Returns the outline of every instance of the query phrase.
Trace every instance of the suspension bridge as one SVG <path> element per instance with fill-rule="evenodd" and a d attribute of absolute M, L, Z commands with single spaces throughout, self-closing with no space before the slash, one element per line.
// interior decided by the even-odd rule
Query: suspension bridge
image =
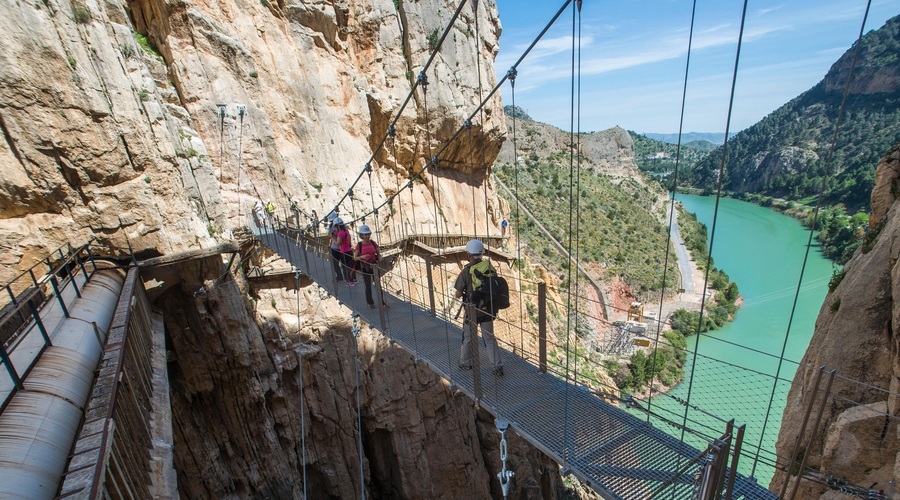
<path fill-rule="evenodd" d="M 771 430 L 749 429 L 717 415 L 729 415 L 729 402 L 740 394 L 723 395 L 714 408 L 700 408 L 688 398 L 681 400 L 658 394 L 647 403 L 619 395 L 590 376 L 595 367 L 580 366 L 569 334 L 579 326 L 571 294 L 563 304 L 548 296 L 546 286 L 516 277 L 517 292 L 535 307 L 533 331 L 521 317 L 497 320 L 506 331 L 520 334 L 521 343 L 503 342 L 504 375 L 498 376 L 477 361 L 472 371 L 458 369 L 455 359 L 462 326 L 452 315 L 445 268 L 462 257 L 461 246 L 473 235 L 488 242 L 492 261 L 514 263 L 522 252 L 506 253 L 487 224 L 483 234 L 410 234 L 385 247 L 386 259 L 376 271 L 377 292 L 385 297 L 388 308 L 368 308 L 361 289 L 340 286 L 335 279 L 322 241 L 281 222 L 250 227 L 258 239 L 291 266 L 249 277 L 253 280 L 280 279 L 294 274 L 299 286 L 320 286 L 351 310 L 354 319 L 371 325 L 497 418 L 498 428 L 513 430 L 606 498 L 763 498 L 792 497 L 801 478 L 867 498 L 885 498 L 884 494 L 805 467 L 807 453 L 816 443 L 798 440 L 790 456 L 776 456 Z M 144 473 L 165 457 L 146 451 L 159 439 L 152 423 L 166 409 L 160 396 L 166 389 L 153 378 L 166 356 L 160 358 L 161 320 L 152 312 L 140 281 L 140 266 L 104 266 L 85 245 L 46 259 L 47 272 L 29 271 L 20 277 L 26 284 L 3 287 L 10 299 L 0 320 L 0 358 L 7 376 L 0 380 L 0 485 L 23 497 L 62 495 L 116 491 L 118 497 L 148 498 L 152 480 Z M 399 117 L 418 91 L 425 111 L 426 165 L 378 205 L 375 201 L 349 224 L 370 219 L 380 231 L 379 216 L 419 179 L 441 167 L 442 155 L 462 135 L 470 135 L 486 104 L 505 82 L 511 85 L 514 106 L 517 68 L 547 30 L 543 31 L 494 88 L 483 99 L 454 135 L 433 150 L 427 100 L 428 69 L 467 2 L 462 0 L 393 120 L 359 175 L 333 209 L 354 201 L 354 189 L 367 173 L 371 185 L 374 165 L 394 143 Z M 768 396 L 759 403 L 768 413 L 775 398 L 785 398 L 790 379 L 731 365 L 737 377 L 719 384 L 759 388 Z M 753 471 L 761 463 L 797 476 L 793 491 L 770 492 L 755 479 Z M 705 373 L 711 378 L 723 373 L 724 362 L 682 349 L 693 361 L 688 381 Z M 809 391 L 807 418 L 816 422 L 814 409 L 841 398 L 817 382 Z M 564 320 L 555 328 L 567 337 L 556 344 L 549 335 L 551 310 Z M 572 263 L 568 281 L 578 286 L 571 273 L 581 266 L 571 241 L 563 247 Z M 571 131 L 572 173 L 580 171 L 576 130 Z M 423 275 L 410 276 L 409 260 L 421 259 Z M 235 253 L 239 247 L 227 245 L 201 253 Z M 573 3 L 573 34 L 582 3 Z M 552 25 L 573 1 L 567 0 L 547 26 Z M 470 171 L 486 171 L 489 166 L 472 163 Z M 655 347 L 663 344 L 657 323 Z M 246 183 L 259 195 L 248 172 Z M 167 265 L 165 259 L 143 265 Z M 440 193 L 437 177 L 430 184 Z M 610 307 L 599 295 L 600 308 Z M 577 190 L 574 173 L 569 186 Z M 823 379 L 836 374 L 822 370 Z"/>

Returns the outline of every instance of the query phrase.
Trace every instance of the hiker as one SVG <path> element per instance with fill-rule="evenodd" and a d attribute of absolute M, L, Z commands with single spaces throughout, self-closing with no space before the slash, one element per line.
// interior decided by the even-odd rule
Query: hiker
<path fill-rule="evenodd" d="M 314 238 L 318 238 L 319 220 L 316 210 L 312 210 L 311 221 L 311 227 Z"/>
<path fill-rule="evenodd" d="M 509 224 L 506 218 L 507 217 L 503 217 L 501 224 L 501 237 L 505 237 L 507 232 L 508 226 Z"/>
<path fill-rule="evenodd" d="M 332 259 L 332 265 L 336 277 L 336 281 L 340 282 L 344 280 L 344 275 L 342 269 L 342 254 L 340 250 L 340 242 L 338 236 L 339 231 L 341 227 L 344 227 L 342 219 L 338 217 L 331 218 L 329 226 L 330 244 L 330 252 Z"/>
<path fill-rule="evenodd" d="M 275 206 L 273 202 L 271 200 L 267 200 L 265 205 L 266 211 L 269 217 L 270 221 L 274 223 Z"/>
<path fill-rule="evenodd" d="M 254 215 L 254 219 L 257 227 L 259 227 L 263 225 L 265 221 L 264 208 L 260 200 L 256 200 L 253 211 Z"/>
<path fill-rule="evenodd" d="M 359 230 L 359 234 L 360 240 L 354 249 L 353 258 L 359 264 L 359 272 L 363 277 L 366 301 L 370 309 L 376 308 L 373 297 L 372 288 L 374 273 L 374 269 L 381 257 L 378 245 L 372 238 L 372 232 L 368 225 L 362 225 Z M 380 300 L 382 307 L 388 307 L 384 300 L 383 290 L 378 287 L 381 291 L 380 296 Z"/>
<path fill-rule="evenodd" d="M 493 321 L 497 311 L 489 296 L 486 303 L 482 292 L 476 289 L 475 269 L 481 272 L 489 270 L 496 274 L 489 261 L 483 260 L 484 246 L 480 240 L 474 239 L 467 243 L 465 249 L 469 263 L 464 266 L 454 285 L 456 298 L 462 298 L 465 305 L 474 304 L 476 313 L 474 318 L 469 317 L 469 309 L 467 306 L 463 324 L 463 338 L 458 365 L 461 369 L 466 370 L 472 369 L 472 355 L 470 349 L 470 344 L 476 335 L 475 327 L 476 323 L 481 327 L 482 335 L 486 345 L 488 354 L 493 366 L 493 373 L 501 377 L 504 373 L 499 347 L 494 334 Z"/>
<path fill-rule="evenodd" d="M 300 221 L 300 210 L 299 205 L 297 200 L 291 201 L 290 210 L 294 219 L 296 227 L 300 228 L 299 219 Z"/>
<path fill-rule="evenodd" d="M 335 218 L 335 229 L 332 234 L 337 241 L 343 273 L 347 286 L 352 286 L 356 285 L 355 272 L 355 266 L 353 260 L 351 237 L 349 231 L 340 218 Z"/>

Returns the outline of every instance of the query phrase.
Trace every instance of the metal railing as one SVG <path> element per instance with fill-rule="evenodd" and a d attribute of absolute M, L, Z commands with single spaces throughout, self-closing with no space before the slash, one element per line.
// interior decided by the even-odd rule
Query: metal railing
<path fill-rule="evenodd" d="M 77 439 L 60 494 L 61 498 L 77 495 L 91 500 L 103 498 L 153 498 L 150 491 L 151 429 L 152 367 L 150 358 L 153 344 L 149 302 L 137 266 L 132 266 L 128 272 L 110 328 L 100 367 L 83 426 Z"/>
<path fill-rule="evenodd" d="M 0 403 L 0 413 L 16 392 L 23 389 L 23 382 L 42 354 L 51 344 L 50 334 L 60 319 L 69 317 L 69 307 L 76 299 L 81 297 L 81 289 L 91 278 L 96 270 L 89 242 L 75 249 L 68 243 L 55 250 L 48 256 L 21 273 L 0 290 L 0 360 L 7 377 L 0 382 L 4 399 Z M 58 314 L 54 314 L 47 308 L 58 308 Z"/>

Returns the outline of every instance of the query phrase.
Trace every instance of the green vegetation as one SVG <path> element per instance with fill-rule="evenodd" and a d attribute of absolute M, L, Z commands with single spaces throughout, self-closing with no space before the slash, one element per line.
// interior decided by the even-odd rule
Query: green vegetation
<path fill-rule="evenodd" d="M 889 88 L 882 91 L 859 90 L 879 86 L 878 82 L 899 78 L 900 64 L 896 64 L 900 48 L 900 15 L 888 21 L 885 26 L 864 36 L 851 90 L 845 101 L 832 153 L 832 141 L 842 105 L 846 76 L 853 53 L 852 49 L 845 53 L 821 82 L 730 140 L 726 152 L 723 189 L 734 192 L 747 191 L 795 201 L 816 196 L 824 185 L 824 204 L 830 206 L 843 204 L 848 212 L 867 211 L 878 159 L 894 146 L 900 134 L 900 93 Z M 715 187 L 723 152 L 720 147 L 683 176 L 679 174 L 680 182 L 711 192 Z"/>
<path fill-rule="evenodd" d="M 144 51 L 148 53 L 157 57 L 162 57 L 158 51 L 146 37 L 140 33 L 135 32 L 135 38 L 138 43 Z"/>
<path fill-rule="evenodd" d="M 664 333 L 665 341 L 660 342 L 659 348 L 648 354 L 641 350 L 636 351 L 630 358 L 627 370 L 623 370 L 616 362 L 605 367 L 612 375 L 620 389 L 626 391 L 630 390 L 635 391 L 640 390 L 644 387 L 654 378 L 667 387 L 671 387 L 679 383 L 683 378 L 687 352 L 687 345 L 684 337 L 675 331 L 668 331 Z"/>
<path fill-rule="evenodd" d="M 259 71 L 253 70 L 249 72 L 249 76 L 253 78 L 258 78 L 259 75 L 258 72 Z"/>
<path fill-rule="evenodd" d="M 661 289 L 667 237 L 666 229 L 650 210 L 658 201 L 661 194 L 632 179 L 625 179 L 618 182 L 609 177 L 595 173 L 586 160 L 582 160 L 579 191 L 570 185 L 570 160 L 568 152 L 560 151 L 543 158 L 533 152 L 517 170 L 519 198 L 550 234 L 566 248 L 571 240 L 581 262 L 597 264 L 606 276 L 619 276 L 637 294 Z M 559 278 L 563 287 L 567 286 L 569 262 L 525 214 L 516 216 L 514 199 L 509 201 L 513 211 L 508 220 L 520 220 L 519 234 L 535 254 L 536 259 Z M 509 164 L 499 164 L 494 171 L 502 181 L 513 187 L 515 171 Z M 579 201 L 581 209 L 570 216 L 569 199 Z M 673 262 L 668 273 L 669 281 L 667 288 L 672 289 L 675 274 Z"/>
<path fill-rule="evenodd" d="M 431 51 L 433 51 L 437 48 L 438 44 L 440 38 L 438 29 L 436 27 L 427 37 L 428 46 Z"/>
<path fill-rule="evenodd" d="M 669 174 L 674 172 L 677 158 L 680 178 L 684 169 L 689 170 L 709 152 L 715 149 L 715 145 L 707 141 L 693 141 L 689 143 L 682 144 L 680 151 L 677 145 L 655 140 L 639 134 L 629 131 L 634 143 L 635 160 L 640 170 L 652 174 Z"/>
<path fill-rule="evenodd" d="M 77 65 L 77 61 L 71 56 L 67 56 L 67 61 L 69 65 L 72 69 L 76 69 Z"/>
<path fill-rule="evenodd" d="M 853 253 L 860 245 L 864 236 L 869 217 L 865 212 L 859 212 L 850 217 L 842 204 L 838 204 L 820 210 L 815 229 L 813 226 L 813 211 L 809 211 L 808 216 L 802 221 L 805 226 L 818 231 L 816 238 L 821 244 L 823 254 L 839 263 L 844 263 L 849 260 Z"/>
<path fill-rule="evenodd" d="M 91 19 L 90 12 L 86 8 L 79 6 L 72 7 L 72 12 L 74 21 L 78 24 L 85 24 L 89 23 Z"/>
<path fill-rule="evenodd" d="M 504 106 L 505 115 L 512 117 L 523 120 L 533 121 L 531 117 L 527 113 L 524 109 L 518 106 L 508 105 Z"/>

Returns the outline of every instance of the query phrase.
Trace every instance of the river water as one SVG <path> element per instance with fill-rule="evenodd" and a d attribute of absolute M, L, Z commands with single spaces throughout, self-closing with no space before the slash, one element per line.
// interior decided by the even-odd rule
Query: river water
<path fill-rule="evenodd" d="M 647 404 L 660 418 L 650 418 L 655 424 L 681 438 L 681 431 L 676 424 L 683 424 L 687 407 L 687 427 L 700 430 L 709 435 L 721 435 L 726 425 L 713 415 L 747 425 L 739 470 L 745 474 L 753 474 L 762 485 L 767 485 L 773 473 L 774 448 L 790 381 L 808 345 L 832 272 L 832 263 L 823 257 L 814 239 L 801 283 L 801 269 L 810 233 L 795 219 L 765 208 L 738 200 L 722 198 L 719 203 L 712 253 L 716 266 L 725 271 L 738 286 L 744 301 L 734 320 L 719 330 L 687 338 L 689 351 L 685 381 L 667 395 L 655 397 Z M 716 198 L 678 194 L 677 199 L 711 231 Z M 688 434 L 683 438 L 699 447 L 708 440 Z M 800 291 L 791 319 L 792 307 L 799 283 Z M 785 361 L 779 362 L 783 349 Z"/>

